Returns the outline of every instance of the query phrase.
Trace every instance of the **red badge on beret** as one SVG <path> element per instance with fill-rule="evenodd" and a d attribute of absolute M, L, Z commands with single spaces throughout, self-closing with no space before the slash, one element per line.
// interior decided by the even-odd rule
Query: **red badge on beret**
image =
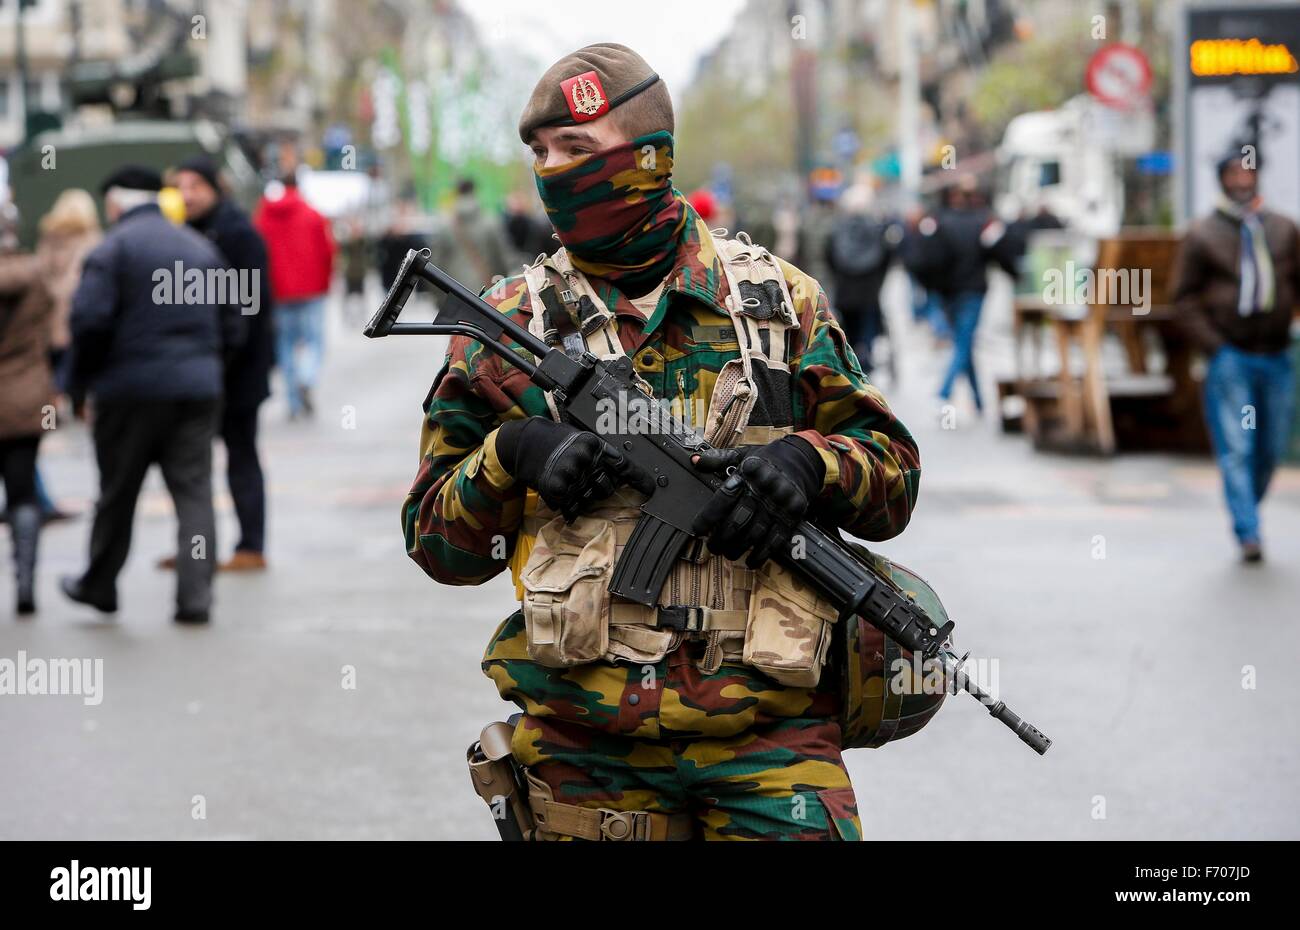
<path fill-rule="evenodd" d="M 609 101 L 597 73 L 592 70 L 561 82 L 561 88 L 567 105 L 574 122 L 581 123 L 593 120 L 609 111 Z"/>

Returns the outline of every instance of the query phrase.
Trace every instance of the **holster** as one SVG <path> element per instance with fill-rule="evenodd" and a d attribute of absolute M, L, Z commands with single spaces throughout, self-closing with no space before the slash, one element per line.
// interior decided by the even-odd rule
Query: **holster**
<path fill-rule="evenodd" d="M 513 725 L 498 721 L 485 726 L 478 740 L 467 750 L 467 761 L 474 790 L 488 804 L 501 837 L 504 841 L 524 841 L 533 839 L 534 826 L 522 769 L 512 756 L 511 743 Z"/>

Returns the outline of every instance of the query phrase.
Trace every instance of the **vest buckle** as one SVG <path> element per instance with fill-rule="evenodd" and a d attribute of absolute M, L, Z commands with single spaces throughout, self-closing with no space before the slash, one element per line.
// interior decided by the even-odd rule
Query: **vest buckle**
<path fill-rule="evenodd" d="M 609 841 L 647 841 L 650 836 L 650 817 L 647 811 L 634 811 L 626 812 L 603 808 L 598 810 L 601 817 L 599 828 L 602 837 Z"/>
<path fill-rule="evenodd" d="M 704 624 L 704 608 L 700 606 L 680 605 L 658 606 L 656 627 L 663 629 L 669 629 L 681 632 L 699 632 L 703 630 Z"/>

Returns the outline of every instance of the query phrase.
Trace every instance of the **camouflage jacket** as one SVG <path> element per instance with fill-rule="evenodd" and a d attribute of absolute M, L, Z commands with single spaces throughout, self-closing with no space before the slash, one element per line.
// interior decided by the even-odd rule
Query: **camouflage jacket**
<path fill-rule="evenodd" d="M 433 578 L 447 585 L 479 585 L 511 565 L 526 507 L 534 505 L 535 494 L 515 484 L 495 455 L 495 429 L 507 419 L 549 415 L 544 394 L 521 373 L 470 339 L 453 337 L 445 364 L 425 401 L 420 468 L 401 512 L 408 554 Z M 562 669 L 541 666 L 529 660 L 522 613 L 516 612 L 499 626 L 484 656 L 483 669 L 503 694 L 530 714 L 568 719 L 611 732 L 650 738 L 732 735 L 781 717 L 834 715 L 839 707 L 831 675 L 816 689 L 786 688 L 747 666 L 726 664 L 711 674 L 701 672 L 679 648 L 654 667 L 598 662 Z M 920 472 L 916 443 L 863 373 L 817 282 L 781 261 L 800 325 L 788 331 L 794 433 L 812 443 L 827 464 L 820 512 L 849 532 L 867 540 L 885 540 L 903 531 L 915 502 Z M 621 344 L 655 394 L 691 409 L 706 409 L 718 370 L 739 352 L 724 304 L 728 284 L 704 223 L 692 215 L 659 302 L 648 318 L 607 281 L 591 279 L 600 297 L 617 318 Z M 483 296 L 499 310 L 527 327 L 533 309 L 521 274 L 500 281 Z"/>

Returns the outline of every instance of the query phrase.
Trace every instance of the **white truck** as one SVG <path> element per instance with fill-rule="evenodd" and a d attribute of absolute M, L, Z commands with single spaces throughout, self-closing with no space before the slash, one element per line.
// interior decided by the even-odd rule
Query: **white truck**
<path fill-rule="evenodd" d="M 1116 131 L 1111 114 L 1084 94 L 1071 99 L 1056 110 L 1024 113 L 1011 119 L 997 152 L 997 181 L 994 209 L 1006 220 L 1032 216 L 1045 209 L 1057 217 L 1068 229 L 1090 237 L 1112 236 L 1119 231 L 1123 217 L 1124 189 L 1117 156 L 1111 147 L 1098 144 Z"/>

